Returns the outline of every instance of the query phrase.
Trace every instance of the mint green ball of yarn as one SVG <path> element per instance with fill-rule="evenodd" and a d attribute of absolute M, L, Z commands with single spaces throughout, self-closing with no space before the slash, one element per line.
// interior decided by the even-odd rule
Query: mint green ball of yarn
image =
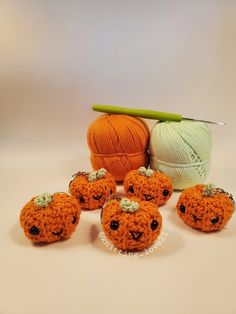
<path fill-rule="evenodd" d="M 182 190 L 203 182 L 204 182 L 209 173 L 212 144 L 212 136 L 207 124 L 200 122 L 182 121 L 180 122 L 159 122 L 154 125 L 151 132 L 149 149 L 150 151 L 150 160 L 151 168 L 167 174 L 171 179 L 175 190 Z"/>

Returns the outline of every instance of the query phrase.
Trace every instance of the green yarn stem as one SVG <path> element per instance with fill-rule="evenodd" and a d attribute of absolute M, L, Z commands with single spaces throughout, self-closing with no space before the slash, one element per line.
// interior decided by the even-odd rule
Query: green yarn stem
<path fill-rule="evenodd" d="M 138 203 L 127 198 L 122 198 L 120 202 L 120 205 L 122 209 L 124 212 L 133 213 L 139 209 L 139 205 Z"/>
<path fill-rule="evenodd" d="M 40 195 L 36 197 L 35 196 L 34 203 L 37 207 L 38 207 L 42 208 L 47 206 L 49 203 L 53 201 L 53 199 L 52 195 L 48 193 L 43 193 L 45 194 Z"/>
<path fill-rule="evenodd" d="M 203 190 L 203 195 L 207 197 L 210 197 L 216 194 L 216 188 L 214 184 L 211 183 L 206 185 L 205 186 Z"/>
<path fill-rule="evenodd" d="M 151 177 L 153 175 L 154 171 L 150 168 L 140 167 L 138 170 L 140 174 L 147 177 Z"/>
<path fill-rule="evenodd" d="M 102 168 L 97 171 L 93 171 L 89 173 L 88 177 L 88 181 L 93 182 L 93 181 L 97 181 L 99 179 L 103 178 L 107 172 L 107 170 L 103 168 Z"/>

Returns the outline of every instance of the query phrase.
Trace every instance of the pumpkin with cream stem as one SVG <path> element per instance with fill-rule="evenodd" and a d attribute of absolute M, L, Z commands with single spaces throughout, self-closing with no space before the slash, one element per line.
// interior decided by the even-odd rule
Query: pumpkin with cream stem
<path fill-rule="evenodd" d="M 167 175 L 158 171 L 155 171 L 149 168 L 147 170 L 145 167 L 141 167 L 137 170 L 131 170 L 126 176 L 124 180 L 124 186 L 125 192 L 127 196 L 132 197 L 132 196 L 137 197 L 142 200 L 150 201 L 154 203 L 158 206 L 160 206 L 164 204 L 168 201 L 171 196 L 173 192 L 173 188 L 171 180 Z"/>
<path fill-rule="evenodd" d="M 221 230 L 227 223 L 231 217 L 233 213 L 235 207 L 235 203 L 233 199 L 232 195 L 219 188 L 215 188 L 215 186 L 211 184 L 206 185 L 202 184 L 201 185 L 197 185 L 182 192 L 177 203 L 177 211 L 180 218 L 189 226 L 195 229 L 206 232 Z"/>
<path fill-rule="evenodd" d="M 77 198 L 80 204 L 82 209 L 91 210 L 101 208 L 104 204 L 107 198 L 114 194 L 116 191 L 116 183 L 114 177 L 103 168 L 97 171 L 87 172 L 78 172 L 74 177 L 70 183 L 69 188 L 70 193 Z"/>
<path fill-rule="evenodd" d="M 157 207 L 154 203 L 139 200 L 134 198 L 130 199 L 126 198 L 122 198 L 117 196 L 117 197 L 108 201 L 104 206 L 101 213 L 101 220 L 103 229 L 106 236 L 117 248 L 122 250 L 137 251 L 150 247 L 154 243 L 161 231 L 162 225 L 162 218 Z"/>
<path fill-rule="evenodd" d="M 32 198 L 22 209 L 20 215 L 20 222 L 25 234 L 27 238 L 33 242 L 43 242 L 48 243 L 69 238 L 74 231 L 79 222 L 81 209 L 77 199 L 66 193 L 55 193 L 53 195 L 46 193 Z"/>

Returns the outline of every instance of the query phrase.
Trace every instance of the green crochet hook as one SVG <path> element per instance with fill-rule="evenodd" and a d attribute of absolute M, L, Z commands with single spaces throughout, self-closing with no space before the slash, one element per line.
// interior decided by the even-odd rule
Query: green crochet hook
<path fill-rule="evenodd" d="M 143 109 L 137 109 L 131 108 L 121 107 L 106 105 L 93 105 L 92 108 L 95 112 L 96 111 L 107 113 L 119 114 L 123 114 L 140 117 L 142 118 L 153 119 L 163 121 L 181 122 L 182 120 L 186 120 L 195 121 L 214 124 L 221 125 L 225 125 L 225 123 L 202 120 L 190 118 L 183 117 L 183 116 L 179 114 L 163 112 L 151 110 Z"/>

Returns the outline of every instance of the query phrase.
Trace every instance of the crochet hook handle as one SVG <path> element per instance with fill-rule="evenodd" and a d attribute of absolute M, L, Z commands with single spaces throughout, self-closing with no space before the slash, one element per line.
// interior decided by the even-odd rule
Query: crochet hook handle
<path fill-rule="evenodd" d="M 162 121 L 170 121 L 179 122 L 183 119 L 182 115 L 178 114 L 169 113 L 156 111 L 151 110 L 141 109 L 127 108 L 114 106 L 104 105 L 93 105 L 92 110 L 106 113 L 123 114 L 140 117 L 150 119 L 154 119 Z"/>

